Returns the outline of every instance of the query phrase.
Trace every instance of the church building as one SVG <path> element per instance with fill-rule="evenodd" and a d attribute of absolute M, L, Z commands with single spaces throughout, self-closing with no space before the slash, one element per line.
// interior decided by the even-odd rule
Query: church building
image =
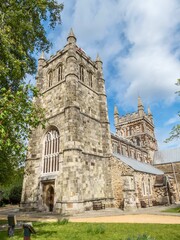
<path fill-rule="evenodd" d="M 178 200 L 179 181 L 173 175 L 170 179 L 158 165 L 154 166 L 154 155 L 158 149 L 154 131 L 153 117 L 149 108 L 146 114 L 140 96 L 138 100 L 138 108 L 137 112 L 123 116 L 119 115 L 117 106 L 114 110 L 114 121 L 116 130 L 116 134 L 110 133 L 105 85 L 105 81 L 103 75 L 102 62 L 99 55 L 94 62 L 76 43 L 76 38 L 72 30 L 67 38 L 67 45 L 48 60 L 42 55 L 38 61 L 38 69 L 36 79 L 36 84 L 42 95 L 34 102 L 45 109 L 46 123 L 45 130 L 41 126 L 33 130 L 30 138 L 25 168 L 21 206 L 23 210 L 53 211 L 59 213 L 67 213 L 81 212 L 92 209 L 94 202 L 100 201 L 107 207 L 116 207 L 126 210 L 162 204 L 168 204 Z"/>

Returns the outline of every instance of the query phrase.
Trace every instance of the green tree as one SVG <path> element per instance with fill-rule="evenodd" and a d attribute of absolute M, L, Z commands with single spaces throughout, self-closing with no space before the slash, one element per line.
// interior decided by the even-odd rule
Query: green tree
<path fill-rule="evenodd" d="M 180 138 L 180 124 L 177 124 L 177 125 L 173 127 L 170 133 L 170 137 L 165 140 L 165 142 L 168 142 L 173 140 L 176 139 Z M 178 79 L 176 85 L 179 86 L 180 86 L 180 79 Z M 180 96 L 180 91 L 175 92 Z M 180 111 L 178 114 L 180 118 Z"/>
<path fill-rule="evenodd" d="M 51 44 L 46 36 L 46 28 L 54 29 L 55 25 L 61 22 L 60 14 L 63 8 L 63 5 L 54 0 L 1 0 L 0 5 L 0 183 L 11 181 L 15 169 L 24 161 L 27 139 L 31 133 L 31 129 L 36 127 L 40 124 L 43 124 L 43 110 L 39 106 L 32 103 L 32 98 L 38 96 L 38 90 L 33 86 L 25 82 L 25 78 L 27 74 L 34 74 L 36 71 L 36 61 L 34 57 L 34 53 L 40 51 L 48 51 L 51 46 Z"/>
<path fill-rule="evenodd" d="M 6 182 L 8 178 L 10 180 L 14 172 L 18 167 L 23 162 L 25 158 L 26 148 L 26 143 L 32 128 L 38 126 L 39 124 L 43 124 L 44 115 L 43 114 L 43 110 L 32 102 L 32 98 L 29 93 L 30 89 L 32 93 L 31 96 L 37 97 L 38 93 L 38 90 L 32 86 L 23 84 L 24 85 L 19 86 L 17 91 L 13 93 L 10 89 L 2 88 L 0 92 L 0 139 L 0 183 Z"/>
<path fill-rule="evenodd" d="M 0 185 L 0 206 L 7 204 L 12 202 L 13 203 L 12 197 L 13 193 L 13 189 L 17 189 L 17 195 L 15 191 L 15 196 L 19 196 L 18 197 L 18 201 L 15 202 L 19 203 L 20 201 L 21 196 L 20 196 L 22 189 L 23 179 L 24 167 L 20 167 L 15 171 L 13 173 L 13 182 L 12 180 L 10 184 L 9 182 L 6 184 Z"/>

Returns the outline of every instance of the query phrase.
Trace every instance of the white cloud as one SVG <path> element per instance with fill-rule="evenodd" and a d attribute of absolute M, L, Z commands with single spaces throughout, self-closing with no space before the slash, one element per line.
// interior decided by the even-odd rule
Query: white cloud
<path fill-rule="evenodd" d="M 157 1 L 153 0 L 149 1 L 143 1 L 139 4 L 140 0 L 135 0 L 128 3 L 123 10 L 124 12 L 124 20 L 126 24 L 124 32 L 127 38 L 132 45 L 127 56 L 118 56 L 116 60 L 120 75 L 120 81 L 114 81 L 110 89 L 114 90 L 118 99 L 122 99 L 127 105 L 131 105 L 137 97 L 139 93 L 146 104 L 161 101 L 166 104 L 170 104 L 174 101 L 176 97 L 174 93 L 176 88 L 175 84 L 176 80 L 179 76 L 180 65 L 177 52 L 172 50 L 174 47 L 173 37 L 179 23 L 180 18 L 179 5 L 178 1 L 168 0 L 164 1 L 164 0 Z M 115 91 L 123 84 L 124 82 L 125 92 L 121 93 Z M 176 38 L 179 39 L 180 33 L 176 33 Z"/>
<path fill-rule="evenodd" d="M 121 71 L 121 82 L 115 83 L 115 89 L 117 89 L 117 83 L 122 84 L 122 80 L 125 84 L 126 89 L 124 95 L 124 101 L 131 103 L 137 98 L 137 95 L 141 95 L 143 101 L 149 104 L 158 101 L 162 101 L 167 104 L 172 103 L 175 99 L 176 95 L 174 94 L 176 90 L 175 82 L 178 77 L 180 65 L 176 59 L 164 49 L 161 47 L 154 47 L 154 49 L 150 48 L 137 50 L 136 49 L 132 50 L 131 55 L 126 58 L 119 58 L 118 63 L 119 68 Z M 121 97 L 121 95 L 118 96 Z"/>
<path fill-rule="evenodd" d="M 180 119 L 179 115 L 176 115 L 171 118 L 166 122 L 165 123 L 164 125 L 166 126 L 170 125 L 174 124 L 173 125 L 177 123 L 179 123 Z"/>

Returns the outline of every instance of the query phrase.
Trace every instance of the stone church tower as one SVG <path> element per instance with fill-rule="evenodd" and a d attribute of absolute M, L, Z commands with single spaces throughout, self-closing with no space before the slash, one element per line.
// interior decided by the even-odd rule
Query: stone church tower
<path fill-rule="evenodd" d="M 119 116 L 118 112 L 117 107 L 115 107 L 114 112 L 114 123 L 115 121 L 116 134 L 124 138 L 129 140 L 134 144 L 138 146 L 147 151 L 149 155 L 148 158 L 151 159 L 151 164 L 153 159 L 154 151 L 157 151 L 157 142 L 155 137 L 154 128 L 153 117 L 149 107 L 148 109 L 148 113 L 146 114 L 140 97 L 138 97 L 138 111 L 131 114 L 128 114 L 124 116 Z"/>
<path fill-rule="evenodd" d="M 38 62 L 37 86 L 42 94 L 40 98 L 35 100 L 35 104 L 40 104 L 45 110 L 47 122 L 45 130 L 40 127 L 32 131 L 32 136 L 29 141 L 29 149 L 26 162 L 21 205 L 21 209 L 31 210 L 35 210 L 63 212 L 80 212 L 91 207 L 94 200 L 101 200 L 108 205 L 112 201 L 111 178 L 109 169 L 109 165 L 111 153 L 111 140 L 107 110 L 107 106 L 105 90 L 105 85 L 103 77 L 102 62 L 98 55 L 96 61 L 92 61 L 83 50 L 76 45 L 76 38 L 72 30 L 71 30 L 67 39 L 67 43 L 63 50 L 59 51 L 47 61 L 42 54 Z"/>

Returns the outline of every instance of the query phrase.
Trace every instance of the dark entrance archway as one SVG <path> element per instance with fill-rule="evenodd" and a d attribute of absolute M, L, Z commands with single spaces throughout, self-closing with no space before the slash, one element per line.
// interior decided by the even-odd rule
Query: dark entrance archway
<path fill-rule="evenodd" d="M 50 180 L 52 181 L 42 181 L 42 195 L 43 207 L 45 211 L 48 211 L 53 212 L 55 203 L 55 184 L 54 180 Z"/>
<path fill-rule="evenodd" d="M 51 186 L 49 186 L 48 190 L 47 188 L 46 197 L 46 204 L 48 207 L 50 212 L 53 212 L 54 204 L 54 188 Z"/>

